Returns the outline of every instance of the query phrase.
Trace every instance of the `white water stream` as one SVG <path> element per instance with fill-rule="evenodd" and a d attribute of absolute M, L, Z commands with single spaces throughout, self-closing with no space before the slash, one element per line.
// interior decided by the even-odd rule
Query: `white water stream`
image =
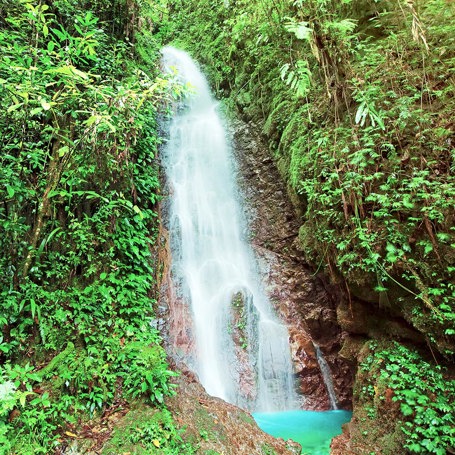
<path fill-rule="evenodd" d="M 320 347 L 313 343 L 315 348 L 316 356 L 320 369 L 326 388 L 332 410 L 337 410 L 338 408 L 336 395 L 332 379 L 332 376 L 329 365 L 322 354 Z"/>
<path fill-rule="evenodd" d="M 170 193 L 169 210 L 169 227 L 172 258 L 172 280 L 182 299 L 190 305 L 193 320 L 191 329 L 195 342 L 195 352 L 186 361 L 195 372 L 208 393 L 245 408 L 256 411 L 273 411 L 296 408 L 298 404 L 293 382 L 293 371 L 286 327 L 278 320 L 262 288 L 253 251 L 244 238 L 246 229 L 234 176 L 234 164 L 224 125 L 217 110 L 217 104 L 212 97 L 206 80 L 196 65 L 185 52 L 169 47 L 163 49 L 163 66 L 168 70 L 177 69 L 180 80 L 194 87 L 194 91 L 178 109 L 169 127 L 169 138 L 163 154 L 165 172 Z"/>

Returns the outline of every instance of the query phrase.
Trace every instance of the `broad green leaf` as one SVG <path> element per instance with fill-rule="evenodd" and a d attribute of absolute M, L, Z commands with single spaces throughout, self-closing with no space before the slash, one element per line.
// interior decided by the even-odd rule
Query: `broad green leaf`
<path fill-rule="evenodd" d="M 49 104 L 45 99 L 41 98 L 40 101 L 42 108 L 47 111 L 48 110 L 51 108 L 50 102 Z"/>
<path fill-rule="evenodd" d="M 62 147 L 58 150 L 58 154 L 60 158 L 61 157 L 65 155 L 69 150 L 69 147 L 68 146 L 64 146 Z"/>
<path fill-rule="evenodd" d="M 38 107 L 33 109 L 32 109 L 30 113 L 30 114 L 32 117 L 42 112 L 42 107 Z"/>
<path fill-rule="evenodd" d="M 44 72 L 45 74 L 54 73 L 66 75 L 74 77 L 75 76 L 77 76 L 85 80 L 87 80 L 89 77 L 86 73 L 79 70 L 74 67 L 75 66 L 70 65 L 66 65 L 60 67 L 51 69 Z"/>
<path fill-rule="evenodd" d="M 397 249 L 393 244 L 389 243 L 387 243 L 386 247 L 386 251 L 391 253 L 395 253 L 397 250 Z"/>
<path fill-rule="evenodd" d="M 74 74 L 77 75 L 82 78 L 86 80 L 90 77 L 87 74 L 87 73 L 81 71 L 73 67 L 71 67 Z"/>
<path fill-rule="evenodd" d="M 284 81 L 287 71 L 289 70 L 290 64 L 287 63 L 287 64 L 282 65 L 281 69 L 280 67 L 280 76 L 283 81 Z"/>
<path fill-rule="evenodd" d="M 43 73 L 55 73 L 67 75 L 71 76 L 73 74 L 69 66 L 64 66 L 56 68 L 55 68 L 48 70 L 47 70 Z"/>
<path fill-rule="evenodd" d="M 425 256 L 432 251 L 433 251 L 433 247 L 432 244 L 428 243 L 426 243 L 424 247 L 424 256 Z"/>
<path fill-rule="evenodd" d="M 93 115 L 87 119 L 84 123 L 88 126 L 90 126 L 97 121 L 100 117 L 96 115 Z"/>
<path fill-rule="evenodd" d="M 141 99 L 136 107 L 136 109 L 138 109 L 142 106 L 145 101 L 146 101 L 147 97 L 145 94 Z"/>
<path fill-rule="evenodd" d="M 14 188 L 9 185 L 6 185 L 6 188 L 9 198 L 12 198 L 14 196 L 15 192 Z"/>
<path fill-rule="evenodd" d="M 60 30 L 53 28 L 51 28 L 51 31 L 62 41 L 68 38 L 67 32 L 64 29 Z"/>
<path fill-rule="evenodd" d="M 140 218 L 143 219 L 144 217 L 143 213 L 142 212 L 137 205 L 134 205 L 133 207 L 133 211 L 137 213 L 138 215 L 139 213 Z"/>
<path fill-rule="evenodd" d="M 106 120 L 105 120 L 104 124 L 105 123 L 109 128 L 111 132 L 111 133 L 115 133 L 116 131 L 116 127 L 110 122 Z"/>
<path fill-rule="evenodd" d="M 400 409 L 401 407 L 401 411 L 404 416 L 408 416 L 412 415 L 414 411 L 413 411 L 412 407 L 405 403 L 402 403 Z"/>
<path fill-rule="evenodd" d="M 387 288 L 381 285 L 379 285 L 375 287 L 374 290 L 378 292 L 384 292 L 388 290 Z"/>
<path fill-rule="evenodd" d="M 366 115 L 366 106 L 364 102 L 362 102 L 359 107 L 356 114 L 355 121 L 356 124 L 359 124 L 362 118 L 364 118 Z"/>
<path fill-rule="evenodd" d="M 36 303 L 34 299 L 30 299 L 30 303 L 31 309 L 32 318 L 36 317 L 35 316 L 36 308 Z"/>
<path fill-rule="evenodd" d="M 7 110 L 8 113 L 12 112 L 20 108 L 23 104 L 24 103 L 18 103 L 16 104 L 15 104 L 9 107 Z"/>
<path fill-rule="evenodd" d="M 25 406 L 26 400 L 26 396 L 27 398 L 28 393 L 21 393 L 19 399 L 19 403 L 20 401 L 21 406 Z"/>
<path fill-rule="evenodd" d="M 409 197 L 403 197 L 403 206 L 406 208 L 410 209 L 414 208 L 414 204 L 410 199 Z"/>
<path fill-rule="evenodd" d="M 74 24 L 75 29 L 79 32 L 79 34 L 83 36 L 84 34 L 84 33 L 81 28 L 80 28 L 76 22 Z"/>
<path fill-rule="evenodd" d="M 155 390 L 154 395 L 156 400 L 160 403 L 163 403 L 164 397 L 163 393 L 160 390 L 156 389 Z"/>
<path fill-rule="evenodd" d="M 28 101 L 29 97 L 29 92 L 23 91 L 19 91 L 15 92 L 16 94 L 25 100 Z"/>

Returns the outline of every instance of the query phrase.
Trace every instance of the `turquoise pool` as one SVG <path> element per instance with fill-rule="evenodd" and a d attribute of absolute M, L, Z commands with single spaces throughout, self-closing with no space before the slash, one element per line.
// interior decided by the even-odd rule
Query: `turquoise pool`
<path fill-rule="evenodd" d="M 270 413 L 254 413 L 253 415 L 259 427 L 264 431 L 276 437 L 280 437 L 286 440 L 291 439 L 301 444 L 302 448 L 302 454 L 315 455 L 328 455 L 330 446 L 331 439 L 335 436 L 341 433 L 341 426 L 351 419 L 352 413 L 347 411 L 338 410 L 321 412 L 296 410 Z"/>

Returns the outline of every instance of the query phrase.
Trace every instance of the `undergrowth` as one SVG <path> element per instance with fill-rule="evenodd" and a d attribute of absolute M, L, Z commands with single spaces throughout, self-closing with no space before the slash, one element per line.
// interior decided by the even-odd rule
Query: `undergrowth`
<path fill-rule="evenodd" d="M 368 374 L 368 381 L 364 385 L 359 398 L 370 406 L 371 417 L 375 418 L 375 412 L 384 413 L 396 403 L 400 418 L 400 428 L 404 435 L 404 447 L 413 453 L 444 455 L 449 450 L 455 450 L 455 418 L 452 411 L 455 403 L 455 380 L 450 378 L 449 373 L 446 369 L 440 366 L 435 366 L 423 358 L 418 352 L 397 343 L 392 343 L 385 347 L 370 342 L 371 354 L 367 356 L 360 366 L 360 371 Z"/>
<path fill-rule="evenodd" d="M 186 442 L 182 438 L 182 430 L 177 429 L 173 418 L 169 411 L 164 409 L 158 411 L 144 419 L 144 415 L 143 411 L 133 411 L 131 416 L 128 420 L 128 425 L 124 428 L 115 428 L 113 436 L 102 452 L 105 455 L 118 455 L 118 453 L 134 453 L 138 455 L 152 455 L 156 454 L 171 455 L 191 455 L 195 454 L 198 447 Z"/>

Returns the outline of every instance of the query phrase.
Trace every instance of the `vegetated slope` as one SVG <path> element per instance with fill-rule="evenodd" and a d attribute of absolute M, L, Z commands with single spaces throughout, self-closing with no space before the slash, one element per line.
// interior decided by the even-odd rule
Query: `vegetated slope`
<path fill-rule="evenodd" d="M 344 353 L 364 362 L 357 379 L 350 449 L 355 453 L 394 453 L 398 450 L 417 453 L 444 453 L 455 449 L 455 420 L 450 411 L 455 399 L 455 383 L 448 371 L 437 364 L 452 365 L 455 348 L 454 217 L 455 196 L 454 169 L 455 46 L 454 3 L 446 0 L 414 1 L 332 0 L 182 1 L 170 1 L 171 17 L 175 26 L 169 38 L 189 50 L 201 61 L 219 94 L 229 99 L 245 118 L 260 123 L 301 218 L 300 241 L 307 257 L 317 270 L 323 268 L 346 290 L 346 301 L 340 304 L 339 324 L 348 331 Z M 358 348 L 370 337 L 381 339 L 380 343 Z"/>
<path fill-rule="evenodd" d="M 0 5 L 0 306 L 0 454 L 61 453 L 76 438 L 93 437 L 98 449 L 109 434 L 111 413 L 127 408 L 126 398 L 143 397 L 151 404 L 161 406 L 165 396 L 172 392 L 167 379 L 171 376 L 157 330 L 152 327 L 155 267 L 152 252 L 157 224 L 156 204 L 158 199 L 156 111 L 168 83 L 157 74 L 158 45 L 151 33 L 160 11 L 146 2 L 124 1 L 56 1 L 8 0 Z M 140 441 L 143 452 L 159 445 L 165 453 L 192 453 L 192 448 L 184 444 L 165 409 L 147 424 L 137 424 L 135 432 L 123 437 L 123 443 Z M 103 431 L 93 430 L 91 418 L 103 416 Z"/>

